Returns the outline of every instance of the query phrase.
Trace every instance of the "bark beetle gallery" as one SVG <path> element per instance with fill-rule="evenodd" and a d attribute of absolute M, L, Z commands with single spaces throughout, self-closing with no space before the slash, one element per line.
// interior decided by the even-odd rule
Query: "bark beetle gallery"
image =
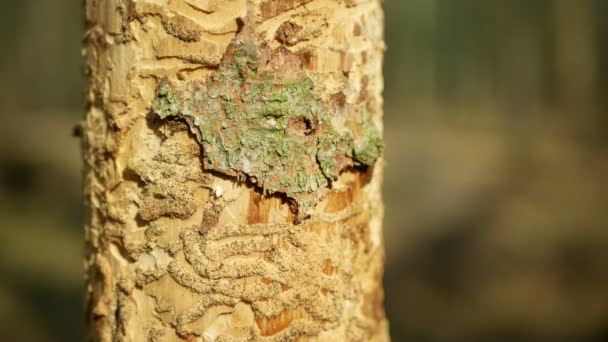
<path fill-rule="evenodd" d="M 335 0 L 86 0 L 85 56 L 89 81 L 83 139 L 87 209 L 87 320 L 92 341 L 388 341 L 387 324 L 384 316 L 382 284 L 383 261 L 381 179 L 383 17 L 379 1 Z"/>

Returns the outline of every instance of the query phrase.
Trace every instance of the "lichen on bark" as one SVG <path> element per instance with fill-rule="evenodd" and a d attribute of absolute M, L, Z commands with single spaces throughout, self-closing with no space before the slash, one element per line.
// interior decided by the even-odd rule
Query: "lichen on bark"
<path fill-rule="evenodd" d="M 260 67 L 260 49 L 251 42 L 236 40 L 228 50 L 218 70 L 207 79 L 178 86 L 164 78 L 159 84 L 152 108 L 153 112 L 161 118 L 175 117 L 186 121 L 202 148 L 205 168 L 250 181 L 260 187 L 265 194 L 283 193 L 295 203 L 300 215 L 304 215 L 318 203 L 324 192 L 343 171 L 351 167 L 371 166 L 381 154 L 382 145 L 379 131 L 365 111 L 359 111 L 357 117 L 339 127 L 333 123 L 331 111 L 316 93 L 313 81 L 302 71 L 287 77 L 279 77 L 277 73 Z"/>

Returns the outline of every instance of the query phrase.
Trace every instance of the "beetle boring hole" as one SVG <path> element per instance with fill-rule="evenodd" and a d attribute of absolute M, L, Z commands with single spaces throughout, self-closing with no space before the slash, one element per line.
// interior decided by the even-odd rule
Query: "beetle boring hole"
<path fill-rule="evenodd" d="M 296 117 L 290 119 L 288 126 L 288 131 L 293 134 L 301 136 L 308 136 L 315 133 L 316 129 L 315 125 L 310 119 L 305 117 L 300 116 Z"/>

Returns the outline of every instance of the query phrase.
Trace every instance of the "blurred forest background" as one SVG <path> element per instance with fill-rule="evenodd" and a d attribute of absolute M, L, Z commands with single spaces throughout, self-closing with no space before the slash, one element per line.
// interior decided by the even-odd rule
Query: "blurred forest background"
<path fill-rule="evenodd" d="M 468 341 L 572 341 L 593 342 L 608 341 L 608 103 L 608 0 L 386 0 L 386 155 L 388 162 L 385 185 L 387 260 L 386 277 L 386 305 L 394 341 L 435 342 Z M 79 143 L 71 135 L 71 127 L 82 118 L 81 37 L 81 1 L 73 0 L 23 0 L 6 2 L 0 14 L 0 75 L 0 341 L 80 341 L 82 334 L 82 217 Z"/>

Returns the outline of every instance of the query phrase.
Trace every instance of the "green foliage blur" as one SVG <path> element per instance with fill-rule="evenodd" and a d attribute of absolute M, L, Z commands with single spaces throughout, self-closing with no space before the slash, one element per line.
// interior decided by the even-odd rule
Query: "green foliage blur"
<path fill-rule="evenodd" d="M 603 95 L 608 83 L 608 2 L 600 0 L 386 0 L 385 123 L 387 169 L 385 182 L 387 261 L 385 281 L 386 306 L 394 341 L 435 342 L 466 341 L 592 342 L 608 341 L 608 99 Z M 72 126 L 82 118 L 81 37 L 81 1 L 65 0 L 44 1 L 24 0 L 7 2 L 0 13 L 0 119 L 0 341 L 80 341 L 83 335 L 82 239 L 81 170 L 79 144 L 71 135 Z"/>

